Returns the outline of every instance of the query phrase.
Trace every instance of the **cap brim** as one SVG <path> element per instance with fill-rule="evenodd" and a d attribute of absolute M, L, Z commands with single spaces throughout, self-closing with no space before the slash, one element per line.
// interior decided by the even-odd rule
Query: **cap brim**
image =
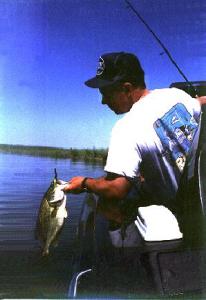
<path fill-rule="evenodd" d="M 85 85 L 89 86 L 87 87 L 96 88 L 103 88 L 107 86 L 109 86 L 115 83 L 117 81 L 110 81 L 102 79 L 95 77 L 94 77 L 90 79 L 85 82 Z"/>

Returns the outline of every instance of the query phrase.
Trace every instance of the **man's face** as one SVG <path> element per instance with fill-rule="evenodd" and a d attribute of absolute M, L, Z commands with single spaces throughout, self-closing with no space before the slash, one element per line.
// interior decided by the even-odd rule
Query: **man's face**
<path fill-rule="evenodd" d="M 107 105 L 108 105 L 109 108 L 117 114 L 122 114 L 127 112 L 131 109 L 132 105 L 132 104 L 124 87 L 124 84 L 122 84 L 116 87 L 108 87 L 99 89 L 102 96 L 102 104 Z"/>

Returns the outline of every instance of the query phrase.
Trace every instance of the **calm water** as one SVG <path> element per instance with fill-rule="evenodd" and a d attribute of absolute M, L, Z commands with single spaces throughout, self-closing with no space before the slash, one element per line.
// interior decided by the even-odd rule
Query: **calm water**
<path fill-rule="evenodd" d="M 74 244 L 75 232 L 84 195 L 68 195 L 67 200 L 67 208 L 69 212 L 69 216 L 66 220 L 64 228 L 60 237 L 59 246 L 52 251 L 50 257 L 46 258 L 41 258 L 39 244 L 34 238 L 34 230 L 40 203 L 42 197 L 54 176 L 54 168 L 57 169 L 59 179 L 68 180 L 74 176 L 81 175 L 91 177 L 97 177 L 103 175 L 103 168 L 100 166 L 88 165 L 78 162 L 74 163 L 69 160 L 58 160 L 47 158 L 41 158 L 17 155 L 0 154 L 0 298 L 64 298 L 66 295 L 70 278 L 70 269 L 72 253 L 75 251 Z"/>

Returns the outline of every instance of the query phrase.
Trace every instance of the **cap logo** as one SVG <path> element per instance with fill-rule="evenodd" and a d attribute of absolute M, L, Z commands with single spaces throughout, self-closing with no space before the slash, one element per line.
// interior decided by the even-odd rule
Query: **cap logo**
<path fill-rule="evenodd" d="M 96 73 L 97 76 L 101 75 L 104 71 L 105 69 L 105 65 L 104 61 L 102 57 L 100 57 L 99 60 L 99 65 L 97 69 L 97 75 Z"/>

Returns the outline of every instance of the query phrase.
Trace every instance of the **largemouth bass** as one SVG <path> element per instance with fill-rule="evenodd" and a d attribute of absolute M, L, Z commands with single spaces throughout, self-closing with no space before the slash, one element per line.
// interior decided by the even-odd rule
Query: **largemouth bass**
<path fill-rule="evenodd" d="M 67 183 L 67 182 L 57 179 L 57 174 L 55 168 L 55 176 L 44 196 L 41 202 L 40 208 L 39 210 L 35 233 L 36 239 L 39 239 L 42 245 L 42 255 L 45 256 L 49 254 L 50 245 L 56 246 L 58 243 L 58 238 L 62 228 L 64 224 L 65 218 L 67 217 L 66 202 L 66 195 L 63 191 L 63 189 Z"/>

